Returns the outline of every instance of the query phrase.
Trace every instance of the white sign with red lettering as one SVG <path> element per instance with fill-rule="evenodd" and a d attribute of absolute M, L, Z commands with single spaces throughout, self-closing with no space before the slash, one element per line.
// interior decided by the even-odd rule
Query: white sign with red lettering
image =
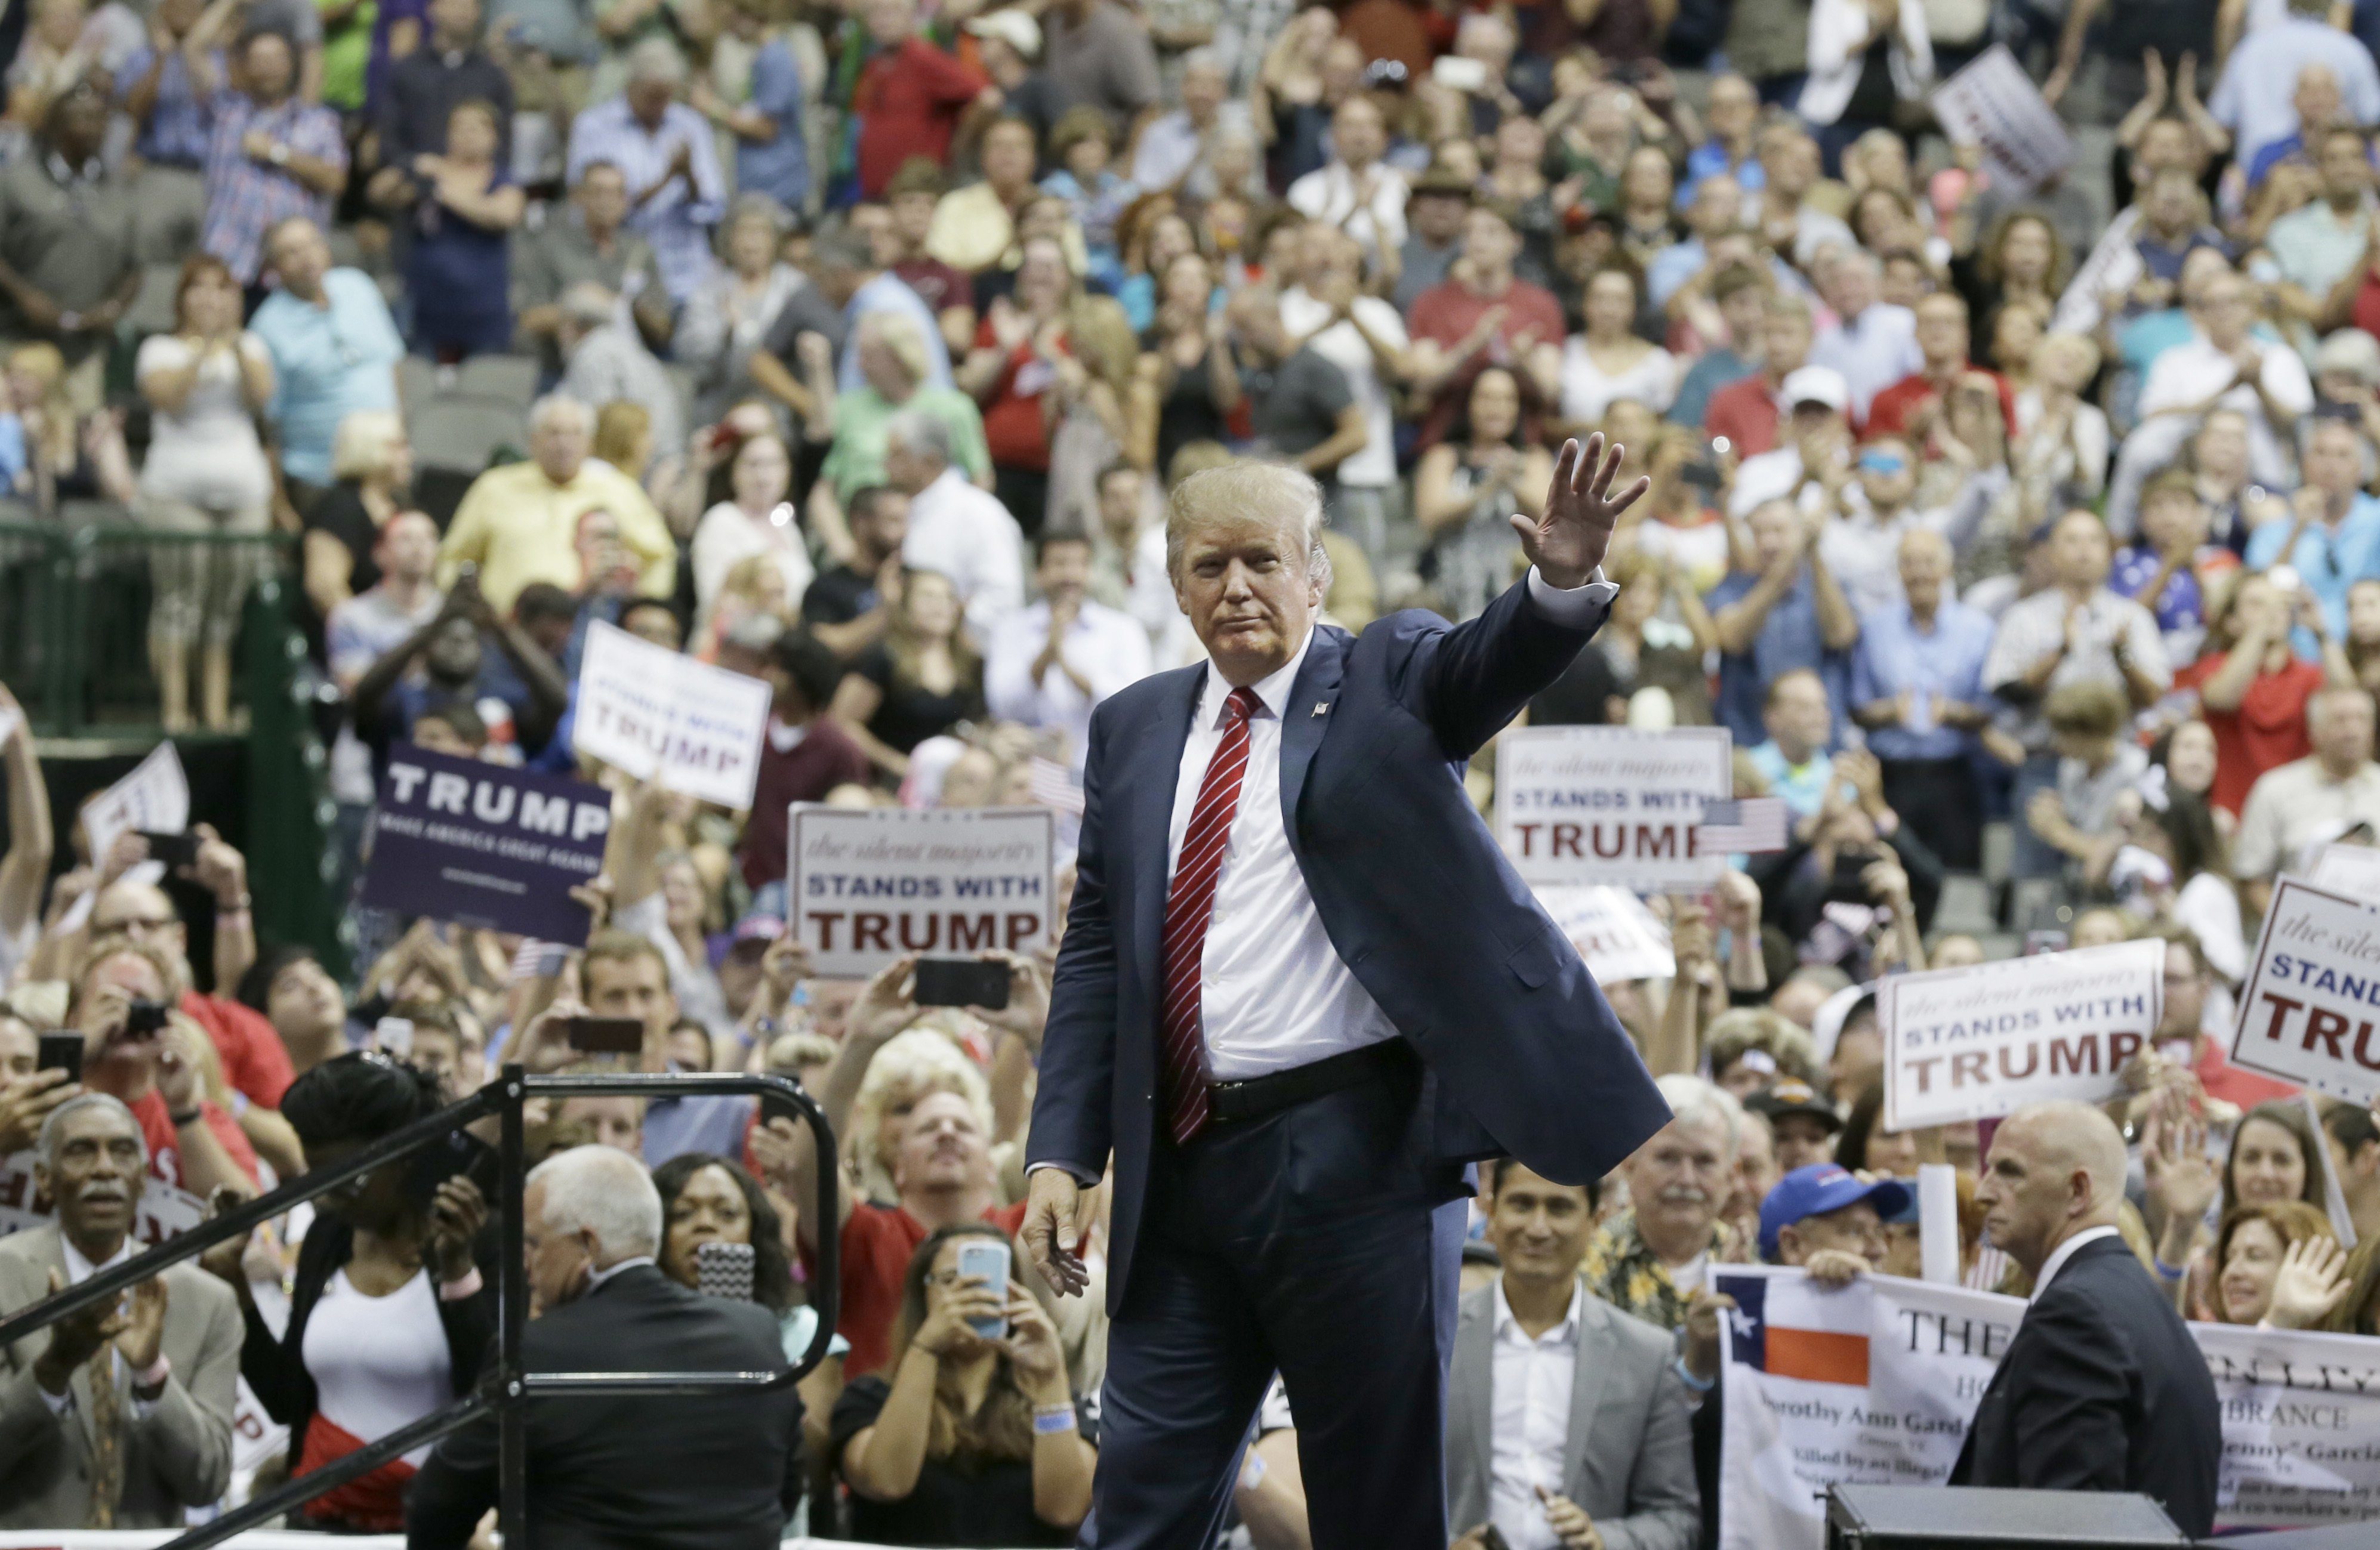
<path fill-rule="evenodd" d="M 1670 977 L 1674 971 L 1674 953 L 1668 928 L 1635 894 L 1616 887 L 1551 887 L 1536 890 L 1540 903 L 1599 983 L 1611 984 L 1633 980 Z"/>
<path fill-rule="evenodd" d="M 1716 882 L 1726 863 L 1723 854 L 1701 849 L 1695 836 L 1708 804 L 1732 798 L 1731 739 L 1724 728 L 1679 728 L 1658 733 L 1621 727 L 1569 726 L 1509 730 L 1497 742 L 1496 826 L 1500 844 L 1524 879 L 1532 884 L 1609 885 L 1641 891 L 1701 890 Z"/>
<path fill-rule="evenodd" d="M 2161 1020 L 2166 943 L 2150 939 L 1885 978 L 1877 999 L 1887 1072 L 1886 1127 L 1892 1131 L 2006 1115 L 2027 1104 L 2055 1100 L 2100 1101 L 2119 1090 L 2122 1068 L 2153 1035 Z"/>
<path fill-rule="evenodd" d="M 831 977 L 868 975 L 904 956 L 967 957 L 989 948 L 1034 954 L 1051 938 L 1054 924 L 1051 881 L 1054 814 L 1043 807 L 954 809 L 850 809 L 796 803 L 790 812 L 788 905 L 798 938 L 811 951 L 815 973 Z"/>
<path fill-rule="evenodd" d="M 2308 879 L 2316 886 L 2368 903 L 2380 904 L 2380 849 L 2367 845 L 2335 842 L 2324 847 Z"/>
<path fill-rule="evenodd" d="M 2267 912 L 2251 972 L 2242 988 L 2231 1057 L 2232 1063 L 2328 1095 L 2367 1104 L 2380 1095 L 2380 909 L 2286 876 L 2279 881 Z"/>

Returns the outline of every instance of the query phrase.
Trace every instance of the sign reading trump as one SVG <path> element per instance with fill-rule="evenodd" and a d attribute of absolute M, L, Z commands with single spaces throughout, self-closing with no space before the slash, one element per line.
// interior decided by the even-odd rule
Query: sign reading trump
<path fill-rule="evenodd" d="M 2380 910 L 2294 878 L 2279 881 L 2265 916 L 2253 965 L 2242 991 L 2231 1057 L 2233 1063 L 2332 1096 L 2367 1104 L 2380 1095 L 2380 1039 L 2374 1035 L 2380 1014 Z"/>
<path fill-rule="evenodd" d="M 639 779 L 653 779 L 666 789 L 734 809 L 749 808 L 771 698 L 770 684 L 664 649 L 598 620 L 589 624 L 577 687 L 571 738 L 574 751 L 616 767 Z"/>
<path fill-rule="evenodd" d="M 1567 726 L 1510 730 L 1498 741 L 1496 823 L 1500 842 L 1524 881 L 1534 884 L 1601 884 L 1640 890 L 1699 890 L 1718 881 L 1726 856 L 1699 845 L 1696 833 L 1707 805 L 1732 797 L 1731 743 L 1724 728 L 1686 728 L 1652 732 L 1621 727 Z"/>
<path fill-rule="evenodd" d="M 612 817 L 610 793 L 593 784 L 443 755 L 401 743 L 393 748 L 375 809 L 372 851 L 360 892 L 361 902 L 394 912 L 576 945 L 587 939 L 589 910 L 571 895 L 573 888 L 591 881 L 601 870 Z"/>
<path fill-rule="evenodd" d="M 1054 816 L 1048 808 L 850 809 L 799 803 L 790 810 L 789 906 L 797 938 L 810 950 L 816 974 L 832 977 L 868 976 L 904 956 L 965 957 L 989 949 L 1034 953 L 1050 939 L 1054 925 L 1051 871 Z"/>
<path fill-rule="evenodd" d="M 2027 1104 L 2052 1100 L 2099 1101 L 2119 1091 L 2123 1066 L 2152 1036 L 2161 1018 L 2166 943 L 2152 939 L 1886 978 L 1879 993 L 1878 1016 L 1885 1043 L 1888 1129 L 1898 1130 L 2004 1115 Z"/>

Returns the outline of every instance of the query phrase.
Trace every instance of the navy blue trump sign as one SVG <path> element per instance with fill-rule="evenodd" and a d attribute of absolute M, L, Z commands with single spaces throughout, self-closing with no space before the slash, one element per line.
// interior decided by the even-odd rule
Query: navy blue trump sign
<path fill-rule="evenodd" d="M 586 782 L 442 755 L 403 743 L 393 747 L 376 805 L 371 854 L 360 898 L 363 902 L 397 913 L 574 944 L 586 940 L 590 914 L 569 891 L 600 873 L 613 814 L 608 792 Z"/>

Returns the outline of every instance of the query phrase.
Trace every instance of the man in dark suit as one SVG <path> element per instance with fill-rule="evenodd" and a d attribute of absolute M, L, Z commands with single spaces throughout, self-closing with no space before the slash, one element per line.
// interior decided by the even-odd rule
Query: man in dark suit
<path fill-rule="evenodd" d="M 1031 1179 L 1023 1237 L 1052 1286 L 1072 1296 L 1087 1283 L 1075 1250 L 1111 1153 L 1115 1178 L 1108 1253 L 1111 1327 L 1094 1512 L 1097 1545 L 1188 1549 L 1211 1540 L 1250 1418 L 1276 1367 L 1295 1407 L 1314 1542 L 1320 1550 L 1444 1550 L 1441 1408 L 1468 1161 L 1508 1154 L 1558 1183 L 1597 1180 L 1668 1120 L 1668 1108 L 1581 961 L 1507 864 L 1462 788 L 1459 767 L 1567 666 L 1604 620 L 1614 588 L 1598 572 L 1616 518 L 1646 487 L 1610 490 L 1621 454 L 1597 439 L 1564 446 L 1541 518 L 1512 518 L 1532 572 L 1467 624 L 1404 612 L 1354 636 L 1316 622 L 1329 578 L 1318 487 L 1293 468 L 1242 462 L 1192 476 L 1172 495 L 1167 569 L 1209 662 L 1144 680 L 1103 702 L 1090 724 L 1078 876 L 1056 975 L 1027 1156 Z"/>
<path fill-rule="evenodd" d="M 773 1550 L 799 1495 L 800 1400 L 791 1387 L 681 1396 L 554 1398 L 530 1401 L 528 1421 L 528 1494 L 533 1550 Z M 783 1368 L 778 1322 L 760 1305 L 698 1294 L 668 1278 L 654 1263 L 663 1232 L 659 1193 L 635 1156 L 592 1144 L 563 1153 L 530 1172 L 524 1195 L 524 1237 L 540 1316 L 527 1327 L 524 1353 L 530 1373 L 624 1371 L 730 1372 Z M 491 1416 L 443 1439 L 414 1481 L 407 1510 L 409 1550 L 463 1550 L 480 1519 L 499 1500 L 498 1427 Z"/>
<path fill-rule="evenodd" d="M 2033 1300 L 1979 1403 L 1950 1483 L 1985 1486 L 2138 1492 L 2158 1500 L 2178 1527 L 2194 1539 L 2211 1532 L 2221 1446 L 2218 1402 L 2206 1362 L 2170 1302 L 2121 1239 L 2117 1225 L 2126 1176 L 2126 1149 L 2111 1120 L 2089 1106 L 2061 1102 L 2022 1108 L 1998 1127 L 1976 1196 L 1989 1238 L 2034 1277 Z"/>

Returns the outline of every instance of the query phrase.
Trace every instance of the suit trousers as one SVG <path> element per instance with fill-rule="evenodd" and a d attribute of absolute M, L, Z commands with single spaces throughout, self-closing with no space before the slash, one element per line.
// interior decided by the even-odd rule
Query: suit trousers
<path fill-rule="evenodd" d="M 1443 1387 L 1457 1303 L 1456 1275 L 1465 1207 L 1460 1169 L 1423 1156 L 1413 1118 L 1421 1077 L 1411 1061 L 1387 1073 L 1247 1122 L 1215 1124 L 1184 1148 L 1160 1138 L 1151 1168 L 1148 1204 L 1128 1287 L 1111 1324 L 1093 1512 L 1083 1543 L 1105 1550 L 1205 1550 L 1218 1532 L 1256 1409 L 1276 1368 L 1284 1380 L 1297 1426 L 1300 1461 L 1316 1550 L 1444 1550 Z"/>

